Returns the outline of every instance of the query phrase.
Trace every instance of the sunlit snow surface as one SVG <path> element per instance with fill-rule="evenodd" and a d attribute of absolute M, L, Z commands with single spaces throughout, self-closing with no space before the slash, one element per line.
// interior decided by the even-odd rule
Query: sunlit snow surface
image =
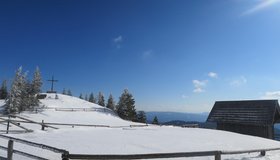
<path fill-rule="evenodd" d="M 100 112 L 90 112 L 78 111 L 74 112 L 66 111 L 55 111 L 55 109 L 47 109 L 37 113 L 26 112 L 19 115 L 39 122 L 43 119 L 45 122 L 66 123 L 93 124 L 98 125 L 106 125 L 114 127 L 112 128 L 88 127 L 73 127 L 57 126 L 57 130 L 49 128 L 45 131 L 41 131 L 39 125 L 26 125 L 26 127 L 32 128 L 35 132 L 23 134 L 8 134 L 11 136 L 39 143 L 50 145 L 59 148 L 67 150 L 71 153 L 80 154 L 129 154 L 179 152 L 204 151 L 211 151 L 216 150 L 229 151 L 254 149 L 273 148 L 280 147 L 280 142 L 267 139 L 233 133 L 229 132 L 205 129 L 193 128 L 184 128 L 165 126 L 155 126 L 151 125 L 147 127 L 128 127 L 136 123 L 123 120 L 111 114 Z M 72 98 L 67 96 L 59 95 L 59 101 L 51 98 L 43 100 L 42 103 L 49 107 L 55 107 L 70 108 L 69 105 L 74 108 L 99 107 L 98 105 L 88 103 L 76 98 Z M 233 160 L 248 160 L 252 159 L 263 160 L 280 160 L 280 151 L 267 152 L 266 157 L 260 157 L 258 153 L 236 155 L 222 156 L 222 159 Z M 49 152 L 44 152 L 39 149 L 30 148 L 20 144 L 15 144 L 15 149 L 26 151 L 30 153 L 35 153 L 43 156 L 49 159 L 60 159 L 60 155 Z M 209 160 L 215 158 L 211 157 L 207 157 L 187 158 L 190 159 Z M 0 138 L 0 144 L 7 145 L 7 141 Z M 23 159 L 19 156 L 15 156 L 15 159 Z M 6 152 L 0 151 L 2 157 Z M 0 125 L 2 131 L 4 126 Z"/>

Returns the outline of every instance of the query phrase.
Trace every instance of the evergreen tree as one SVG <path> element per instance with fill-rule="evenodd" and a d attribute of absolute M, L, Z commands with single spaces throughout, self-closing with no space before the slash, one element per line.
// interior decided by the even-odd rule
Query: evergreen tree
<path fill-rule="evenodd" d="M 28 94 L 29 93 L 30 102 L 29 106 L 37 106 L 39 105 L 39 101 L 37 97 L 37 96 L 41 91 L 41 87 L 43 83 L 42 82 L 41 74 L 39 68 L 40 67 L 36 67 L 36 69 L 34 73 L 32 81 L 30 85 L 27 85 L 27 87 L 30 87 Z"/>
<path fill-rule="evenodd" d="M 63 95 L 67 95 L 66 89 L 64 87 L 62 93 Z"/>
<path fill-rule="evenodd" d="M 137 114 L 137 122 L 144 123 L 146 123 L 146 113 L 143 111 L 139 111 Z"/>
<path fill-rule="evenodd" d="M 115 108 L 115 104 L 112 94 L 110 94 L 108 99 L 106 107 L 114 111 L 117 110 Z"/>
<path fill-rule="evenodd" d="M 83 98 L 82 92 L 79 97 L 80 99 L 84 99 Z"/>
<path fill-rule="evenodd" d="M 72 96 L 72 93 L 70 89 L 67 90 L 67 95 Z"/>
<path fill-rule="evenodd" d="M 6 99 L 8 96 L 7 86 L 7 82 L 5 79 L 2 83 L 0 90 L 0 99 Z"/>
<path fill-rule="evenodd" d="M 37 98 L 33 96 L 33 92 L 32 83 L 28 80 L 26 78 L 27 74 L 23 75 L 25 76 L 24 84 L 22 89 L 22 93 L 21 96 L 22 102 L 20 110 L 20 112 L 26 110 L 24 109 L 33 108 L 31 107 L 33 102 L 35 103 L 35 98 Z"/>
<path fill-rule="evenodd" d="M 85 100 L 88 101 L 88 95 L 86 93 L 85 98 Z"/>
<path fill-rule="evenodd" d="M 13 113 L 23 111 L 26 104 L 26 102 L 24 102 L 27 89 L 26 84 L 26 74 L 23 74 L 22 71 L 22 67 L 19 67 L 16 73 L 14 80 L 13 80 L 10 93 L 6 101 L 6 111 L 9 113 Z"/>
<path fill-rule="evenodd" d="M 136 121 L 137 119 L 136 115 L 135 102 L 133 98 L 132 93 L 131 95 L 127 89 L 126 88 L 120 97 L 119 100 L 117 107 L 117 112 L 120 117 L 127 120 Z"/>
<path fill-rule="evenodd" d="M 159 122 L 157 116 L 155 116 L 152 122 L 152 124 L 154 124 L 159 125 Z"/>
<path fill-rule="evenodd" d="M 22 67 L 18 67 L 20 68 L 16 71 L 16 74 L 11 87 L 10 93 L 7 98 L 6 103 L 6 111 L 9 113 L 21 112 L 29 108 L 33 108 L 34 106 L 38 106 L 39 102 L 37 95 L 40 93 L 42 84 L 41 74 L 38 67 L 36 69 L 34 73 L 32 81 L 28 81 L 27 77 L 27 73 L 23 73 L 22 71 Z"/>
<path fill-rule="evenodd" d="M 96 103 L 96 100 L 93 93 L 91 93 L 89 97 L 89 102 Z"/>
<path fill-rule="evenodd" d="M 33 91 L 36 95 L 37 94 L 41 92 L 41 88 L 43 83 L 42 84 L 42 79 L 39 67 L 36 67 L 36 69 L 33 76 L 32 85 Z"/>
<path fill-rule="evenodd" d="M 104 96 L 102 92 L 99 92 L 98 97 L 98 105 L 105 107 L 105 101 Z"/>

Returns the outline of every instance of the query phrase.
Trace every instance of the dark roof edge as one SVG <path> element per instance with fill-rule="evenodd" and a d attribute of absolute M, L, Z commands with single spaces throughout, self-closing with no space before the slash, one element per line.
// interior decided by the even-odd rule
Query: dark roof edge
<path fill-rule="evenodd" d="M 244 102 L 257 101 L 278 101 L 278 99 L 260 99 L 256 100 L 252 99 L 253 100 L 233 100 L 225 101 L 227 100 L 223 101 L 214 101 L 217 102 Z"/>

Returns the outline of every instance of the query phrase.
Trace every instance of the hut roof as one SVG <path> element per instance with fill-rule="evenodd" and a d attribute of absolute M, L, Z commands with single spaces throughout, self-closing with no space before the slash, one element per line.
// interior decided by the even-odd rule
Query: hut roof
<path fill-rule="evenodd" d="M 278 102 L 278 100 L 251 100 L 247 101 L 219 101 L 215 102 L 215 104 L 210 113 L 207 120 L 208 122 L 227 123 L 241 124 L 252 125 L 271 125 L 275 123 L 280 122 L 280 110 Z"/>

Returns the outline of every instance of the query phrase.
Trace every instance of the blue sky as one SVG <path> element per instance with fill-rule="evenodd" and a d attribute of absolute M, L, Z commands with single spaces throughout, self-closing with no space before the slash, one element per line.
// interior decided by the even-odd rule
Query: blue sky
<path fill-rule="evenodd" d="M 53 75 L 60 81 L 54 87 L 61 92 L 63 88 L 71 89 L 74 94 L 86 93 L 102 91 L 107 98 L 109 93 L 113 94 L 116 102 L 123 89 L 127 88 L 135 97 L 137 110 L 154 111 L 204 112 L 209 112 L 215 101 L 222 100 L 273 98 L 280 98 L 280 72 L 279 68 L 280 48 L 280 0 L 217 0 L 213 1 L 203 0 L 90 0 L 77 1 L 70 0 L 60 1 L 34 0 L 18 1 L 0 1 L 0 52 L 1 56 L 0 71 L 0 81 L 6 79 L 11 80 L 16 69 L 21 66 L 32 74 L 36 66 L 40 66 L 45 82 L 42 90 L 46 91 L 51 85 L 45 81 Z"/>

